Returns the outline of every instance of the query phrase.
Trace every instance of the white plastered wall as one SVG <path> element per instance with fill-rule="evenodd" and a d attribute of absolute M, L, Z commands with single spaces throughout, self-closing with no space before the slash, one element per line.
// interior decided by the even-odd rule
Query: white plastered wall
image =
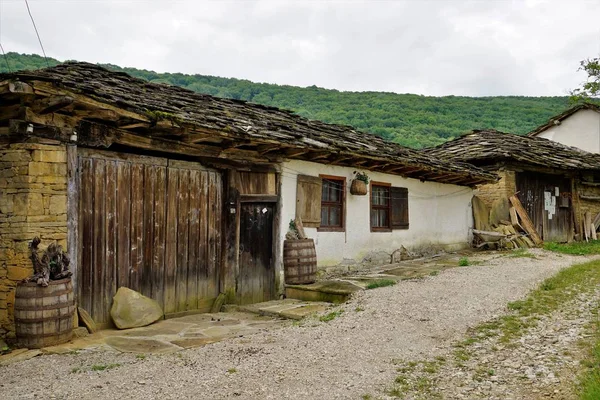
<path fill-rule="evenodd" d="M 588 109 L 584 109 L 576 112 L 563 120 L 557 125 L 551 127 L 536 136 L 544 138 L 566 145 L 576 147 L 589 152 L 600 153 L 600 114 L 596 111 Z"/>
<path fill-rule="evenodd" d="M 433 246 L 451 249 L 466 248 L 469 243 L 472 222 L 471 199 L 473 195 L 471 188 L 455 185 L 421 181 L 394 175 L 366 171 L 372 181 L 389 183 L 393 186 L 408 188 L 409 200 L 409 229 L 386 232 L 370 232 L 370 208 L 369 195 L 359 196 L 350 194 L 349 187 L 355 168 L 334 166 L 302 161 L 289 161 L 282 164 L 282 196 L 281 241 L 288 230 L 290 220 L 295 218 L 297 174 L 319 176 L 320 174 L 338 176 L 347 178 L 345 224 L 345 232 L 319 232 L 317 228 L 305 228 L 307 236 L 315 240 L 319 268 L 337 265 L 350 261 L 359 262 L 375 252 L 390 254 L 403 246 L 410 250 Z"/>

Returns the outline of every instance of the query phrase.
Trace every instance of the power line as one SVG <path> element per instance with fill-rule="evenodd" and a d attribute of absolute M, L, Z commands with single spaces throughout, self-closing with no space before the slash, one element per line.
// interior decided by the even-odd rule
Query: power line
<path fill-rule="evenodd" d="M 2 52 L 7 68 L 8 72 L 11 73 L 12 73 L 12 71 L 10 67 L 8 62 L 8 58 L 1 43 L 0 44 L 0 48 Z"/>
<path fill-rule="evenodd" d="M 44 56 L 47 67 L 50 67 L 41 39 L 37 28 L 33 17 L 28 4 L 28 0 L 24 0 L 31 20 L 38 39 L 41 48 Z"/>

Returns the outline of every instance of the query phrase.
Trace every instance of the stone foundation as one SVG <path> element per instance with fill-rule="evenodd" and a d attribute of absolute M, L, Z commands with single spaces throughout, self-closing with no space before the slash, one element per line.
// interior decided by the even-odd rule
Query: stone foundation
<path fill-rule="evenodd" d="M 43 239 L 40 248 L 44 248 L 50 243 L 56 241 L 66 249 L 67 229 L 67 165 L 66 146 L 25 143 L 0 145 L 0 337 L 14 338 L 13 309 L 16 283 L 32 274 L 31 262 L 28 257 L 28 244 L 36 235 Z"/>

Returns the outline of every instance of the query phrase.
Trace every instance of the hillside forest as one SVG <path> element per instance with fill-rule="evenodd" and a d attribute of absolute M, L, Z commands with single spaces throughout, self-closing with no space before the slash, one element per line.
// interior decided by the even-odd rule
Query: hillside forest
<path fill-rule="evenodd" d="M 153 82 L 180 86 L 198 92 L 216 96 L 247 101 L 291 110 L 304 117 L 331 123 L 350 125 L 360 130 L 372 133 L 403 145 L 415 148 L 434 146 L 473 129 L 493 129 L 518 134 L 525 134 L 570 106 L 568 97 L 534 97 L 512 96 L 476 97 L 448 96 L 439 97 L 383 92 L 349 92 L 320 88 L 315 86 L 303 87 L 252 82 L 247 80 L 196 74 L 163 73 L 108 64 L 102 64 L 107 68 L 128 73 L 133 76 Z M 44 68 L 47 64 L 43 57 L 34 54 L 30 55 L 10 52 L 0 64 L 0 72 Z M 60 61 L 49 58 L 48 65 L 58 65 Z"/>

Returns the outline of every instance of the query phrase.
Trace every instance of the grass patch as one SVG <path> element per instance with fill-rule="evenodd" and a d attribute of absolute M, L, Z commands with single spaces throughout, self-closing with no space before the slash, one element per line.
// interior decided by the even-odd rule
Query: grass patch
<path fill-rule="evenodd" d="M 226 371 L 230 374 L 233 374 L 237 372 L 237 369 L 235 368 L 231 368 Z"/>
<path fill-rule="evenodd" d="M 579 400 L 593 400 L 600 399 L 600 315 L 594 324 L 593 344 L 587 357 L 582 364 L 585 370 L 580 381 Z"/>
<path fill-rule="evenodd" d="M 457 349 L 454 353 L 455 362 L 461 364 L 469 359 L 469 352 L 465 349 L 474 343 L 479 342 L 491 337 L 499 336 L 499 342 L 511 347 L 513 341 L 518 338 L 528 329 L 535 326 L 540 316 L 551 313 L 557 309 L 564 303 L 569 301 L 579 294 L 595 289 L 596 285 L 600 284 L 600 261 L 594 261 L 575 265 L 561 271 L 557 274 L 541 283 L 538 288 L 530 293 L 526 299 L 507 303 L 507 309 L 512 313 L 483 323 L 471 329 L 468 337 L 456 345 Z"/>
<path fill-rule="evenodd" d="M 143 360 L 147 358 L 148 357 L 144 354 L 137 354 L 136 357 L 136 359 L 141 360 Z"/>
<path fill-rule="evenodd" d="M 461 257 L 458 262 L 458 266 L 462 266 L 461 267 L 472 265 L 467 257 Z"/>
<path fill-rule="evenodd" d="M 356 312 L 361 312 L 365 310 L 363 307 L 358 306 L 359 307 L 357 307 L 353 310 Z"/>
<path fill-rule="evenodd" d="M 592 240 L 588 242 L 575 242 L 566 244 L 562 243 L 548 242 L 544 244 L 544 249 L 560 253 L 572 255 L 587 255 L 600 254 L 600 240 Z"/>
<path fill-rule="evenodd" d="M 428 275 L 432 276 L 436 276 L 439 275 L 440 271 L 439 270 L 435 270 L 429 273 L 431 274 Z"/>
<path fill-rule="evenodd" d="M 103 371 L 113 369 L 118 367 L 122 364 L 117 363 L 114 363 L 110 364 L 103 364 L 93 365 L 91 368 L 92 371 Z"/>
<path fill-rule="evenodd" d="M 380 279 L 369 283 L 366 285 L 366 289 L 373 289 L 383 287 L 396 285 L 397 281 L 390 279 Z"/>
<path fill-rule="evenodd" d="M 343 310 L 337 310 L 324 315 L 318 318 L 322 322 L 327 322 L 331 321 L 336 318 L 340 316 L 343 312 Z"/>
<path fill-rule="evenodd" d="M 508 256 L 508 257 L 515 258 L 536 258 L 536 256 L 528 251 L 529 250 L 522 248 L 518 248 L 520 249 L 513 250 Z"/>

